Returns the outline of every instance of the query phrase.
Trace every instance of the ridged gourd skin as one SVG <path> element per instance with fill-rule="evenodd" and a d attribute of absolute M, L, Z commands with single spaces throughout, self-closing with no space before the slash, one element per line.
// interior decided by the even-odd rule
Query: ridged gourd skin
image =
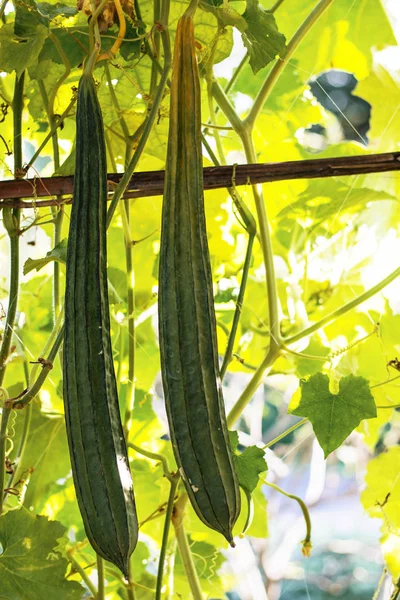
<path fill-rule="evenodd" d="M 80 81 L 77 102 L 76 167 L 68 246 L 66 274 L 64 356 L 63 366 L 65 418 L 75 489 L 87 536 L 92 546 L 99 555 L 117 566 L 127 577 L 129 558 L 137 543 L 138 528 L 132 481 L 120 416 L 111 342 L 107 278 L 106 221 L 107 189 L 107 168 L 102 117 L 93 76 L 83 74 Z"/>
<path fill-rule="evenodd" d="M 206 525 L 219 532 L 233 545 L 232 529 L 240 511 L 240 493 L 230 448 L 219 372 L 212 278 L 205 222 L 201 143 L 200 84 L 194 40 L 193 19 L 185 13 L 178 22 L 175 43 L 171 89 L 169 134 L 162 217 L 159 275 L 159 326 L 162 378 L 168 419 L 174 454 L 194 510 Z"/>

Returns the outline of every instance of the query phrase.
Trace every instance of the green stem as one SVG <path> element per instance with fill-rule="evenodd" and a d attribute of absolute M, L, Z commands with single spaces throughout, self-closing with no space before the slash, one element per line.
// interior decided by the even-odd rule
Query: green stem
<path fill-rule="evenodd" d="M 376 384 L 372 386 L 370 386 L 370 389 L 377 388 L 375 387 L 380 387 L 380 386 L 388 384 L 400 378 L 400 375 L 399 375 L 392 378 L 386 380 L 386 381 Z"/>
<path fill-rule="evenodd" d="M 302 511 L 306 524 L 306 536 L 303 541 L 303 553 L 307 556 L 309 555 L 311 548 L 311 522 L 309 513 L 308 509 L 306 505 L 302 499 L 296 495 L 286 492 L 275 484 L 264 480 L 264 484 L 274 489 L 283 495 L 298 502 Z"/>
<path fill-rule="evenodd" d="M 156 93 L 158 76 L 159 72 L 156 61 L 152 61 L 149 94 L 150 99 L 149 104 L 151 103 Z M 160 35 L 157 27 L 153 27 L 152 33 L 154 46 L 152 54 L 158 60 L 160 53 Z M 160 21 L 161 15 L 161 4 L 160 0 L 154 0 L 153 11 L 153 23 L 156 24 Z"/>
<path fill-rule="evenodd" d="M 131 567 L 131 563 L 129 564 L 128 583 L 127 588 L 126 588 L 128 600 L 135 600 L 134 584 L 132 576 Z"/>
<path fill-rule="evenodd" d="M 104 563 L 102 558 L 98 555 L 96 555 L 97 561 L 98 584 L 97 597 L 96 595 L 97 600 L 105 600 L 105 591 L 104 568 Z"/>
<path fill-rule="evenodd" d="M 3 223 L 7 230 L 9 235 L 10 245 L 10 277 L 9 300 L 6 320 L 0 352 L 0 387 L 3 383 L 10 351 L 18 300 L 19 286 L 19 210 L 15 209 L 3 208 Z"/>
<path fill-rule="evenodd" d="M 155 600 L 161 600 L 162 589 L 163 585 L 163 577 L 166 553 L 167 549 L 170 526 L 174 506 L 176 491 L 179 480 L 179 475 L 175 475 L 170 481 L 170 490 L 166 512 L 160 553 L 157 577 L 156 587 Z"/>
<path fill-rule="evenodd" d="M 269 316 L 270 338 L 270 349 L 278 349 L 281 343 L 279 313 L 277 288 L 276 283 L 273 251 L 268 219 L 261 185 L 253 185 L 252 188 L 257 211 L 259 227 L 259 236 L 266 272 L 266 278 Z M 257 158 L 254 143 L 250 134 L 246 132 L 241 135 L 247 162 L 250 163 L 257 163 Z"/>
<path fill-rule="evenodd" d="M 53 154 L 54 164 L 54 171 L 57 172 L 60 166 L 60 162 L 58 140 L 57 128 L 55 128 L 55 123 L 54 118 L 53 109 L 50 105 L 48 96 L 43 80 L 39 80 L 38 83 L 40 93 L 42 97 L 42 101 L 46 112 L 50 127 L 50 130 L 53 132 L 51 137 L 52 141 Z"/>
<path fill-rule="evenodd" d="M 158 113 L 158 110 L 162 100 L 169 73 L 171 66 L 171 48 L 168 27 L 170 0 L 164 0 L 162 7 L 162 13 L 160 23 L 162 27 L 161 36 L 164 53 L 164 67 L 151 110 L 146 120 L 143 131 L 135 151 L 122 177 L 115 190 L 107 215 L 107 226 L 109 225 L 118 204 L 123 195 L 137 165 L 148 139 Z"/>
<path fill-rule="evenodd" d="M 252 252 L 255 234 L 251 234 L 249 237 L 245 260 L 243 268 L 242 277 L 233 320 L 223 361 L 220 372 L 221 381 L 223 379 L 229 364 L 233 358 L 233 351 L 237 329 L 238 327 L 242 309 L 245 291 L 247 283 L 249 270 L 252 257 Z"/>
<path fill-rule="evenodd" d="M 319 321 L 300 332 L 290 337 L 283 340 L 284 345 L 288 346 L 308 336 L 329 324 L 366 301 L 384 288 L 400 275 L 400 267 L 393 271 L 393 272 L 380 282 L 365 292 L 336 310 L 331 312 Z"/>
<path fill-rule="evenodd" d="M 163 472 L 165 476 L 170 476 L 171 472 L 170 472 L 167 460 L 163 455 L 146 450 L 138 446 L 131 442 L 130 442 L 128 447 L 150 459 L 161 463 L 163 468 Z"/>
<path fill-rule="evenodd" d="M 129 133 L 129 129 L 127 125 L 126 121 L 122 113 L 115 90 L 113 85 L 110 70 L 107 61 L 104 66 L 108 87 L 112 102 L 116 111 L 119 123 L 121 127 L 126 143 L 128 143 L 130 135 Z"/>
<path fill-rule="evenodd" d="M 286 50 L 285 57 L 281 59 L 279 58 L 270 71 L 256 98 L 250 111 L 244 122 L 250 129 L 254 126 L 256 120 L 272 90 L 278 79 L 299 45 L 313 26 L 334 0 L 321 0 L 308 16 L 296 32 L 288 44 Z M 272 10 L 276 10 L 277 6 L 275 5 Z"/>
<path fill-rule="evenodd" d="M 210 77 L 207 82 L 207 94 L 210 119 L 210 122 L 214 127 L 212 131 L 216 145 L 218 155 L 220 164 L 226 165 L 226 162 L 223 148 L 218 128 L 217 127 L 216 113 L 214 107 L 212 91 L 212 81 Z"/>
<path fill-rule="evenodd" d="M 59 349 L 63 341 L 64 331 L 64 326 L 62 326 L 58 333 L 50 352 L 45 362 L 42 366 L 41 371 L 35 382 L 26 392 L 21 398 L 12 401 L 11 405 L 13 409 L 21 409 L 26 407 L 36 396 L 39 392 L 45 381 L 49 372 L 51 371 Z"/>
<path fill-rule="evenodd" d="M 19 289 L 19 263 L 20 211 L 16 209 L 5 209 L 3 211 L 3 223 L 10 238 L 10 277 L 9 300 L 4 332 L 0 352 L 0 387 L 3 383 L 9 355 L 17 308 Z M 14 162 L 14 174 L 16 178 L 21 175 L 23 162 L 22 149 L 22 118 L 24 102 L 23 94 L 24 92 L 25 70 L 20 77 L 15 79 L 13 102 L 13 140 Z M 7 439 L 7 427 L 11 411 L 11 407 L 3 405 L 2 409 L 0 429 L 0 516 L 3 512 L 4 500 L 6 443 Z"/>
<path fill-rule="evenodd" d="M 32 406 L 28 405 L 26 409 L 22 433 L 21 434 L 18 447 L 14 458 L 15 466 L 15 470 L 10 476 L 7 483 L 7 490 L 13 487 L 14 482 L 19 480 L 21 471 L 30 428 L 32 413 Z M 27 389 L 29 387 L 29 368 L 27 359 L 25 353 L 24 362 L 24 371 Z M 7 497 L 7 491 L 4 496 Z M 21 342 L 20 345 L 24 348 Z"/>
<path fill-rule="evenodd" d="M 307 423 L 309 419 L 305 418 L 296 423 L 292 426 L 266 444 L 261 448 L 264 450 L 271 447 L 282 439 L 301 426 Z"/>
<path fill-rule="evenodd" d="M 268 220 L 261 185 L 253 185 L 252 188 L 258 217 L 259 227 L 259 236 L 266 272 L 266 279 L 269 313 L 270 335 L 270 350 L 279 349 L 281 339 L 279 325 L 279 320 L 278 299 L 274 269 L 273 252 Z M 251 123 L 242 122 L 220 86 L 214 81 L 212 87 L 213 94 L 215 99 L 230 122 L 235 131 L 241 139 L 246 157 L 247 163 L 257 163 L 257 158 L 254 144 L 251 133 L 252 127 Z"/>
<path fill-rule="evenodd" d="M 16 209 L 3 208 L 3 224 L 7 231 L 10 241 L 10 277 L 9 300 L 4 332 L 0 352 L 0 387 L 3 383 L 6 369 L 6 365 L 9 355 L 18 301 L 19 285 L 19 263 L 20 211 Z M 13 100 L 12 104 L 13 112 L 13 141 L 14 163 L 14 178 L 21 176 L 23 162 L 22 151 L 22 117 L 24 102 L 23 98 L 25 77 L 25 71 L 23 71 L 19 79 L 15 79 Z"/>
<path fill-rule="evenodd" d="M 60 161 L 57 129 L 55 126 L 56 122 L 54 116 L 53 108 L 48 97 L 46 89 L 43 81 L 39 79 L 38 83 L 44 107 L 46 111 L 51 131 L 53 131 L 52 138 L 53 157 L 54 167 L 54 171 L 57 172 L 60 167 Z M 54 261 L 53 272 L 53 304 L 54 320 L 56 320 L 60 307 L 60 284 L 59 280 L 60 274 L 60 266 L 58 261 Z M 61 241 L 61 229 L 62 225 L 63 209 L 58 210 L 54 205 L 52 208 L 52 212 L 54 220 L 54 244 L 55 246 Z M 52 94 L 53 102 L 55 97 Z"/>
<path fill-rule="evenodd" d="M 185 530 L 183 524 L 183 516 L 187 500 L 187 495 L 183 494 L 178 500 L 175 505 L 175 509 L 172 517 L 172 521 L 181 558 L 193 598 L 193 600 L 204 600 L 199 578 L 195 566 Z"/>
<path fill-rule="evenodd" d="M 236 68 L 231 78 L 228 83 L 224 89 L 225 94 L 228 94 L 233 87 L 237 80 L 243 69 L 246 65 L 249 59 L 249 55 L 250 54 L 246 53 L 239 64 Z"/>
<path fill-rule="evenodd" d="M 50 128 L 50 130 L 30 160 L 26 167 L 26 171 L 32 166 L 42 153 L 43 150 L 49 141 L 52 137 L 54 133 L 62 124 L 67 116 L 68 116 L 71 110 L 76 102 L 77 97 L 75 95 L 69 104 L 60 117 L 56 118 L 54 126 Z"/>
<path fill-rule="evenodd" d="M 127 299 L 128 321 L 128 383 L 126 391 L 125 413 L 123 427 L 126 441 L 128 441 L 132 416 L 134 408 L 135 390 L 135 349 L 136 343 L 135 320 L 135 289 L 133 259 L 133 246 L 130 231 L 129 207 L 130 208 L 129 200 L 124 200 L 120 204 L 126 231 L 125 236 L 125 252 L 127 285 Z"/>
<path fill-rule="evenodd" d="M 60 276 L 60 265 L 58 261 L 54 261 L 54 270 L 53 293 L 53 302 L 54 318 L 56 322 L 61 310 Z M 54 227 L 54 245 L 57 246 L 61 241 L 62 231 L 62 227 L 64 215 L 64 207 L 60 206 L 55 216 Z"/>
<path fill-rule="evenodd" d="M 237 114 L 235 109 L 229 100 L 226 94 L 216 80 L 214 80 L 211 87 L 213 96 L 216 101 L 218 105 L 225 115 L 235 131 L 241 138 L 245 130 L 245 126 L 240 118 Z"/>
<path fill-rule="evenodd" d="M 277 0 L 273 6 L 271 6 L 273 7 L 266 12 L 268 12 L 272 14 L 283 4 L 285 0 Z"/>
<path fill-rule="evenodd" d="M 279 354 L 279 350 L 273 346 L 269 351 L 264 359 L 254 374 L 252 378 L 231 410 L 227 417 L 227 422 L 228 428 L 232 428 L 235 423 L 240 416 L 262 381 L 263 378 L 272 367 L 272 366 Z"/>
<path fill-rule="evenodd" d="M 78 562 L 73 556 L 71 551 L 67 552 L 67 557 L 72 566 L 74 571 L 75 571 L 79 574 L 94 598 L 97 598 L 97 590 L 96 588 L 88 576 L 85 570 Z"/>
<path fill-rule="evenodd" d="M 4 491 L 5 483 L 5 462 L 6 454 L 7 432 L 7 428 L 9 419 L 11 412 L 11 408 L 6 408 L 3 403 L 1 416 L 0 433 L 0 517 L 3 512 L 3 509 L 5 497 Z M 7 395 L 4 389 L 0 387 L 0 392 L 7 400 Z"/>
<path fill-rule="evenodd" d="M 21 176 L 20 170 L 21 171 L 23 163 L 22 150 L 22 120 L 23 106 L 24 102 L 23 97 L 25 78 L 25 71 L 23 71 L 19 79 L 16 76 L 14 87 L 14 92 L 12 105 L 13 113 L 13 137 L 14 145 L 13 143 L 14 161 L 14 177 Z"/>
<path fill-rule="evenodd" d="M 15 457 L 15 469 L 13 474 L 11 474 L 7 483 L 7 490 L 13 487 L 14 482 L 16 482 L 20 479 L 21 469 L 29 435 L 31 421 L 32 415 L 32 406 L 30 403 L 26 408 L 24 421 L 23 428 L 19 442 L 18 448 Z M 5 497 L 7 496 L 7 492 L 5 492 Z"/>

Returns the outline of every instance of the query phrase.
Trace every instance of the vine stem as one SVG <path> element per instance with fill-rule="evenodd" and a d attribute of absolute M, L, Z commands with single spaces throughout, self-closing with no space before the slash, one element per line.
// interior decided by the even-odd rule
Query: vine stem
<path fill-rule="evenodd" d="M 273 350 L 280 348 L 280 324 L 278 302 L 278 297 L 275 274 L 274 259 L 273 250 L 268 218 L 261 185 L 252 185 L 253 195 L 255 201 L 258 218 L 259 228 L 259 236 L 266 272 L 267 293 L 268 301 L 270 338 L 270 349 Z M 241 136 L 245 152 L 247 163 L 257 162 L 256 152 L 253 140 L 251 134 L 245 130 Z"/>
<path fill-rule="evenodd" d="M 10 474 L 7 484 L 7 489 L 12 488 L 14 481 L 18 481 L 20 477 L 21 467 L 25 451 L 29 433 L 32 413 L 31 405 L 29 405 L 26 410 L 23 427 L 16 453 L 14 457 L 14 461 L 16 466 L 14 472 Z M 26 386 L 29 387 L 29 368 L 27 358 L 25 353 L 24 362 L 24 371 L 26 383 Z M 21 338 L 21 332 L 19 332 L 19 343 L 23 350 L 25 350 Z M 7 491 L 4 495 L 4 501 L 7 495 Z"/>
<path fill-rule="evenodd" d="M 7 314 L 0 352 L 0 387 L 3 383 L 7 366 L 7 362 L 10 351 L 18 300 L 19 288 L 19 222 L 19 209 L 3 209 L 3 223 L 8 232 L 10 244 L 10 279 L 9 298 Z"/>
<path fill-rule="evenodd" d="M 296 501 L 299 505 L 301 509 L 305 520 L 306 526 L 306 536 L 302 542 L 303 546 L 303 553 L 305 556 L 309 556 L 311 549 L 311 521 L 308 509 L 305 503 L 299 496 L 289 493 L 285 491 L 275 484 L 264 480 L 263 483 L 277 491 L 281 494 L 287 497 Z"/>
<path fill-rule="evenodd" d="M 272 347 L 260 365 L 257 369 L 249 383 L 244 390 L 227 416 L 227 422 L 228 428 L 232 428 L 235 423 L 239 418 L 263 379 L 268 373 L 279 354 L 279 350 Z"/>
<path fill-rule="evenodd" d="M 273 6 L 266 12 L 272 13 L 272 14 L 283 4 L 285 0 L 277 0 Z"/>
<path fill-rule="evenodd" d="M 333 311 L 317 322 L 296 334 L 283 340 L 284 344 L 288 346 L 319 330 L 358 306 L 370 298 L 383 289 L 396 278 L 400 276 L 400 267 L 399 267 L 386 277 L 374 286 L 341 307 Z"/>
<path fill-rule="evenodd" d="M 124 235 L 125 241 L 126 274 L 127 278 L 127 298 L 128 320 L 128 383 L 126 391 L 125 412 L 123 426 L 126 441 L 128 440 L 134 406 L 135 392 L 135 362 L 136 340 L 135 315 L 135 284 L 133 262 L 133 246 L 130 231 L 129 202 L 125 200 L 120 203 L 121 214 L 125 223 L 126 234 Z"/>
<path fill-rule="evenodd" d="M 162 589 L 163 585 L 163 577 L 166 553 L 172 514 L 173 514 L 175 498 L 177 486 L 180 478 L 178 474 L 170 477 L 170 490 L 166 512 L 160 553 L 156 587 L 155 600 L 161 600 Z"/>
<path fill-rule="evenodd" d="M 175 504 L 172 520 L 179 551 L 193 598 L 193 600 L 204 600 L 199 578 L 195 566 L 185 530 L 183 524 L 183 519 L 185 507 L 188 499 L 186 492 L 178 500 Z"/>
<path fill-rule="evenodd" d="M 152 460 L 159 462 L 162 466 L 164 475 L 170 483 L 170 490 L 167 505 L 162 539 L 157 577 L 156 587 L 155 600 L 161 600 L 163 577 L 168 540 L 171 520 L 173 514 L 176 491 L 180 478 L 179 473 L 171 473 L 169 469 L 167 460 L 163 455 L 146 450 L 130 442 L 129 447 L 130 448 Z"/>
<path fill-rule="evenodd" d="M 11 409 L 7 408 L 3 405 L 1 418 L 0 431 L 0 498 L 0 516 L 2 515 L 3 511 L 5 495 L 4 493 L 5 481 L 5 463 L 6 451 L 7 433 L 7 429 L 9 418 L 11 413 Z M 0 388 L 0 392 L 7 400 L 7 394 L 4 388 Z"/>
<path fill-rule="evenodd" d="M 105 600 L 105 590 L 104 567 L 104 563 L 103 558 L 96 554 L 97 558 L 97 565 L 98 581 L 97 600 Z"/>
<path fill-rule="evenodd" d="M 231 329 L 229 334 L 227 346 L 220 372 L 220 378 L 223 379 L 229 364 L 232 360 L 233 356 L 233 351 L 236 334 L 238 327 L 241 314 L 250 266 L 252 256 L 252 252 L 255 235 L 255 233 L 249 234 L 248 243 L 245 260 L 242 273 L 242 277 L 240 285 L 239 293 L 237 298 L 235 311 Z"/>
<path fill-rule="evenodd" d="M 3 224 L 7 231 L 10 242 L 10 276 L 9 299 L 4 333 L 0 351 L 0 387 L 3 383 L 9 355 L 17 308 L 19 289 L 19 266 L 20 209 L 3 209 Z M 21 177 L 23 160 L 22 151 L 22 117 L 24 102 L 23 98 L 25 78 L 25 70 L 20 77 L 15 79 L 13 100 L 12 104 L 13 112 L 13 140 L 14 162 L 14 178 Z M 4 507 L 5 468 L 7 429 L 11 408 L 4 403 L 2 407 L 0 430 L 0 516 Z"/>
<path fill-rule="evenodd" d="M 73 556 L 73 550 L 67 551 L 67 557 L 72 566 L 73 570 L 77 572 L 81 577 L 84 582 L 95 599 L 97 597 L 97 590 L 96 588 L 88 576 L 85 570 Z"/>
<path fill-rule="evenodd" d="M 39 392 L 48 374 L 52 369 L 56 356 L 63 341 L 64 331 L 64 326 L 62 326 L 57 335 L 47 358 L 42 364 L 42 370 L 34 383 L 21 397 L 21 398 L 9 400 L 10 406 L 14 409 L 21 409 L 26 407 L 36 396 Z"/>
<path fill-rule="evenodd" d="M 41 154 L 43 150 L 49 141 L 53 136 L 56 130 L 61 126 L 75 104 L 77 99 L 75 94 L 66 108 L 63 112 L 59 118 L 55 118 L 53 127 L 52 126 L 44 139 L 25 167 L 23 168 L 26 172 L 30 169 Z"/>
<path fill-rule="evenodd" d="M 271 447 L 271 446 L 275 444 L 295 430 L 308 422 L 308 418 L 303 418 L 303 419 L 299 421 L 279 435 L 263 446 L 262 449 L 264 450 Z"/>
<path fill-rule="evenodd" d="M 287 46 L 284 59 L 278 59 L 272 68 L 258 93 L 249 113 L 244 122 L 250 129 L 254 127 L 255 122 L 274 86 L 288 62 L 301 42 L 313 26 L 334 0 L 321 0 L 304 21 L 293 36 Z M 274 6 L 272 11 L 278 8 L 279 4 Z"/>

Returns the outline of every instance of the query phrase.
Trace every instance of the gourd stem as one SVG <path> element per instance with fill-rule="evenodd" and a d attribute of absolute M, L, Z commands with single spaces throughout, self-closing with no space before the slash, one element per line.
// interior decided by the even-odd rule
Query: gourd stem
<path fill-rule="evenodd" d="M 278 58 L 276 62 L 270 71 L 256 98 L 250 111 L 244 122 L 250 129 L 252 129 L 258 116 L 271 92 L 284 69 L 297 48 L 313 26 L 334 0 L 321 0 L 317 5 L 303 22 L 291 39 L 287 46 L 284 58 Z M 276 10 L 277 6 L 275 5 L 272 10 Z"/>
<path fill-rule="evenodd" d="M 175 498 L 177 486 L 180 478 L 178 473 L 170 478 L 170 490 L 166 512 L 160 553 L 157 577 L 156 587 L 155 600 L 161 600 L 162 595 L 163 579 L 164 567 L 169 534 L 171 519 L 174 507 Z"/>
<path fill-rule="evenodd" d="M 96 595 L 97 600 L 105 600 L 105 591 L 104 568 L 104 563 L 102 557 L 96 554 L 97 562 L 98 585 L 97 593 L 97 597 Z"/>
<path fill-rule="evenodd" d="M 146 144 L 156 118 L 158 114 L 158 110 L 161 103 L 171 67 L 171 48 L 168 27 L 168 23 L 170 0 L 164 0 L 162 6 L 161 20 L 160 24 L 164 55 L 164 67 L 154 100 L 152 107 L 146 121 L 136 149 L 129 162 L 122 177 L 115 190 L 107 214 L 107 227 L 108 227 L 118 204 L 123 195 L 137 165 Z"/>
<path fill-rule="evenodd" d="M 190 548 L 185 530 L 183 524 L 183 516 L 188 497 L 186 493 L 184 493 L 175 504 L 172 520 L 179 551 L 191 592 L 194 600 L 204 600 L 199 578 L 193 561 L 193 557 Z"/>

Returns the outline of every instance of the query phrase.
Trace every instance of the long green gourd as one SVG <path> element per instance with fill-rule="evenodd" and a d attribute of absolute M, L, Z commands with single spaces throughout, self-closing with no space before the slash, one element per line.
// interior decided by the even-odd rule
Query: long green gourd
<path fill-rule="evenodd" d="M 106 260 L 106 228 L 107 174 L 103 122 L 93 77 L 83 73 L 79 85 L 77 104 L 76 165 L 74 183 L 74 192 L 69 235 L 66 274 L 64 358 L 63 368 L 64 382 L 64 399 L 67 433 L 76 495 L 88 538 L 95 551 L 102 557 L 115 564 L 127 577 L 129 558 L 137 542 L 138 528 L 131 476 L 120 416 L 111 345 Z"/>
<path fill-rule="evenodd" d="M 240 494 L 230 449 L 219 372 L 211 269 L 205 223 L 201 142 L 200 85 L 195 46 L 192 13 L 190 7 L 179 21 L 176 34 L 171 89 L 169 134 L 163 205 L 159 275 L 159 322 L 162 377 L 167 412 L 174 453 L 193 508 L 204 523 L 222 534 L 233 545 L 232 529 L 240 510 Z"/>

